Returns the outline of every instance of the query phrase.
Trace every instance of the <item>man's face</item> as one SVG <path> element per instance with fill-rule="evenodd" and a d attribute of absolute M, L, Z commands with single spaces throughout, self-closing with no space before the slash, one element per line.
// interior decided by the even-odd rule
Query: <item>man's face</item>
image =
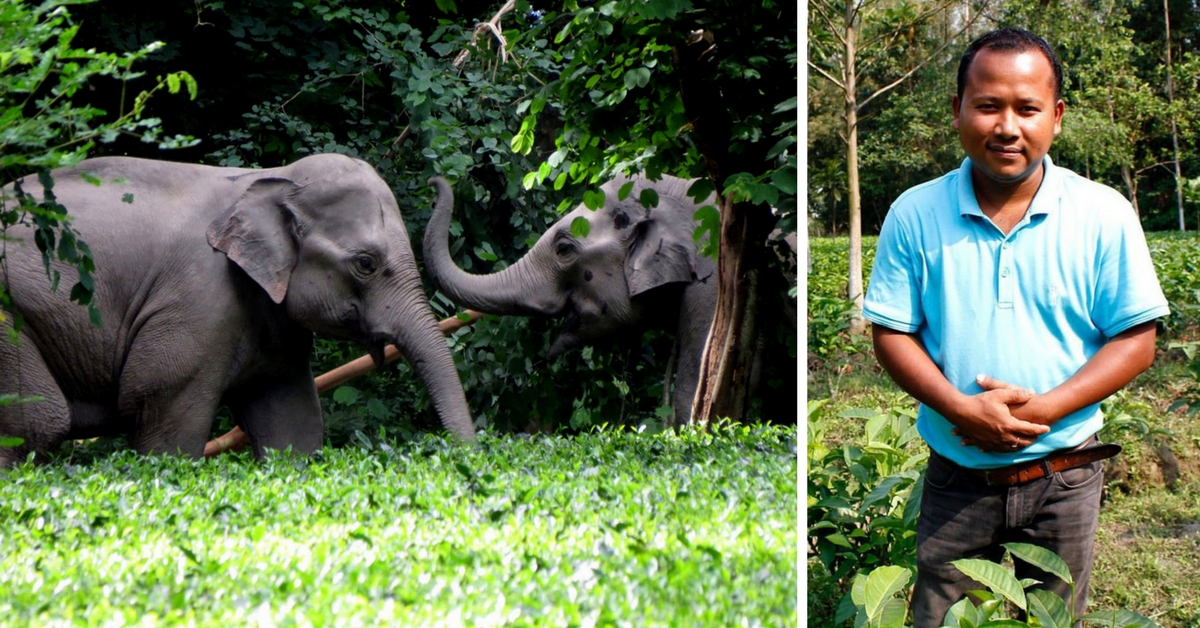
<path fill-rule="evenodd" d="M 1020 183 L 1036 172 L 1053 141 L 1060 131 L 1064 104 L 1055 97 L 1053 69 L 1048 59 L 1039 51 L 1015 52 L 984 49 L 975 56 L 968 70 L 961 100 L 956 96 L 953 100 L 954 116 L 953 125 L 959 132 L 961 143 L 977 171 L 993 181 L 1004 184 Z"/>

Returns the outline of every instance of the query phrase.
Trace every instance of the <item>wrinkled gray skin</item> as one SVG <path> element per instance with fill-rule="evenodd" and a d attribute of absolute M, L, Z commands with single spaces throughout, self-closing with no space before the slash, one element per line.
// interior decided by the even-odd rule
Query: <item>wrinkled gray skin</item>
<path fill-rule="evenodd" d="M 563 327 L 550 352 L 551 358 L 577 346 L 624 338 L 647 327 L 672 330 L 677 340 L 673 403 L 675 422 L 685 422 L 691 414 L 704 344 L 715 309 L 717 286 L 715 261 L 696 253 L 694 214 L 699 207 L 685 193 L 692 182 L 664 175 L 658 183 L 635 177 L 633 191 L 623 201 L 618 199 L 619 188 L 631 179 L 621 177 L 602 185 L 607 200 L 604 207 L 594 212 L 582 204 L 550 227 L 525 256 L 509 267 L 491 275 L 471 275 L 457 267 L 449 255 L 448 234 L 453 204 L 452 190 L 444 180 L 432 179 L 440 197 L 424 236 L 424 259 L 427 273 L 440 290 L 458 305 L 497 315 L 534 315 L 565 318 Z M 643 188 L 652 187 L 659 196 L 658 206 L 649 211 L 637 201 Z M 585 239 L 571 235 L 571 223 L 579 216 L 589 219 L 591 229 Z"/>
<path fill-rule="evenodd" d="M 426 385 L 443 426 L 464 440 L 474 439 L 473 425 L 454 363 L 424 293 L 405 229 L 392 191 L 368 164 L 333 154 L 311 156 L 284 167 L 264 170 L 236 169 L 126 158 L 99 158 L 53 173 L 56 199 L 67 208 L 96 259 L 95 293 L 105 323 L 98 329 L 89 322 L 85 308 L 69 303 L 65 288 L 52 293 L 30 230 L 9 231 L 23 243 L 9 243 L 6 284 L 25 323 L 18 347 L 0 339 L 0 392 L 45 397 L 44 401 L 0 407 L 0 434 L 25 438 L 24 446 L 0 450 L 0 465 L 23 459 L 28 450 L 48 451 L 67 439 L 126 434 L 137 451 L 201 456 L 218 406 L 226 405 L 249 436 L 257 456 L 268 448 L 310 453 L 323 443 L 322 414 L 309 364 L 313 333 L 365 344 L 380 365 L 385 342 L 397 345 Z M 42 190 L 33 176 L 23 179 L 24 190 L 40 200 Z M 85 171 L 104 181 L 99 188 L 80 179 Z M 72 284 L 75 273 L 62 266 L 64 286 Z"/>

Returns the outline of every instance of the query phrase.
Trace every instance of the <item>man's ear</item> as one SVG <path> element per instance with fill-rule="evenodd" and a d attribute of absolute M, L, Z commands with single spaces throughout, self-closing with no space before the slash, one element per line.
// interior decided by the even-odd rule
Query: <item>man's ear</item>
<path fill-rule="evenodd" d="M 961 104 L 961 99 L 957 95 L 952 97 L 951 104 L 953 117 L 952 126 L 955 130 L 959 129 L 959 116 Z"/>
<path fill-rule="evenodd" d="M 232 206 L 211 223 L 207 231 L 207 240 L 212 247 L 223 252 L 265 290 L 275 303 L 281 303 L 285 297 L 291 273 L 297 258 L 297 246 L 293 224 L 296 218 L 287 203 L 288 196 L 298 188 L 292 180 L 280 178 L 263 178 L 253 182 Z"/>

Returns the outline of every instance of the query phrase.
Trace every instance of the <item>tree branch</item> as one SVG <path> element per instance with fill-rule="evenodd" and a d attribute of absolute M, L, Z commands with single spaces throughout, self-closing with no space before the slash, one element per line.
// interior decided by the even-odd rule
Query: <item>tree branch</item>
<path fill-rule="evenodd" d="M 982 12 L 977 12 L 972 19 L 950 38 L 932 53 L 928 55 L 916 65 L 900 77 L 891 83 L 879 89 L 857 104 L 856 111 L 860 112 L 874 99 L 886 93 L 906 80 L 935 58 L 952 43 L 964 32 L 972 26 L 975 21 Z"/>
<path fill-rule="evenodd" d="M 844 83 L 835 78 L 823 69 L 817 66 L 809 59 L 806 64 L 820 76 L 831 82 L 836 86 L 844 90 L 845 88 Z"/>

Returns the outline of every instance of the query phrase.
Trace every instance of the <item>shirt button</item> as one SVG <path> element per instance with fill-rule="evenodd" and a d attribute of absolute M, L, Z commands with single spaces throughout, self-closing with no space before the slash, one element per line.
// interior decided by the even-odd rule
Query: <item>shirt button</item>
<path fill-rule="evenodd" d="M 1007 249 L 1011 248 L 1011 244 L 1009 242 L 1005 242 L 1001 245 L 1003 249 Z"/>
<path fill-rule="evenodd" d="M 1003 268 L 1001 272 L 1001 276 L 1004 277 L 1008 277 L 1010 273 L 1010 269 L 1007 268 Z"/>

